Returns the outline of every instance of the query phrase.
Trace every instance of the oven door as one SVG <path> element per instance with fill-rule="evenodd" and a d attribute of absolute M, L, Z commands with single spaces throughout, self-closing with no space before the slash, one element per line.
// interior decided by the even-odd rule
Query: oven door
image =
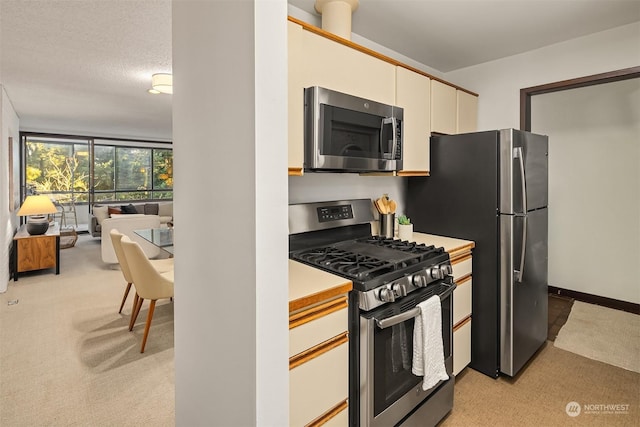
<path fill-rule="evenodd" d="M 449 279 L 433 284 L 394 303 L 382 306 L 375 310 L 360 313 L 360 426 L 392 426 L 397 424 L 421 405 L 423 401 L 438 391 L 443 384 L 452 381 L 452 295 L 455 285 Z M 413 349 L 413 334 L 417 305 L 436 294 L 440 296 L 441 305 L 443 345 L 446 370 L 450 377 L 448 381 L 441 381 L 429 390 L 422 390 L 422 378 L 411 373 Z M 452 400 L 446 409 L 445 414 L 452 408 Z"/>

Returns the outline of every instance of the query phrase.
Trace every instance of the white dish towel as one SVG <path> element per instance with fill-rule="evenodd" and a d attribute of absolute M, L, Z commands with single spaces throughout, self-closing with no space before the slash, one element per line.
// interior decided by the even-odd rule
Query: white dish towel
<path fill-rule="evenodd" d="M 416 306 L 420 309 L 420 313 L 415 319 L 413 342 L 413 350 L 412 373 L 418 376 L 423 376 L 423 381 L 422 388 L 426 391 L 434 386 L 441 380 L 447 380 L 449 377 L 446 371 L 444 360 L 443 340 L 442 339 L 441 303 L 438 295 L 434 295 L 425 301 L 421 302 Z"/>

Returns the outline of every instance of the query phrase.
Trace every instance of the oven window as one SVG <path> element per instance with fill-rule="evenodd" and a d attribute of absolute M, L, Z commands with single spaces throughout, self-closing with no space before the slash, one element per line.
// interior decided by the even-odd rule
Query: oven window
<path fill-rule="evenodd" d="M 392 146 L 392 135 L 383 136 L 384 145 L 381 147 L 381 126 L 383 117 L 351 110 L 344 109 L 322 104 L 321 109 L 321 115 L 323 122 L 323 135 L 331 135 L 330 139 L 323 139 L 331 142 L 323 144 L 320 148 L 320 154 L 333 156 L 378 159 L 384 159 L 383 152 L 391 152 Z M 383 134 L 390 134 L 391 130 L 390 126 L 384 126 Z"/>
<path fill-rule="evenodd" d="M 374 416 L 378 415 L 401 398 L 408 392 L 418 387 L 422 381 L 422 377 L 413 375 L 411 371 L 413 352 L 413 334 L 415 319 L 412 318 L 404 322 L 384 329 L 374 327 L 374 380 L 373 384 L 374 404 Z M 451 326 L 452 310 L 451 306 L 452 302 L 450 296 L 443 300 L 441 306 L 443 347 L 445 361 L 451 357 L 452 343 Z M 427 298 L 422 296 L 421 301 Z"/>
<path fill-rule="evenodd" d="M 374 416 L 376 416 L 421 382 L 421 378 L 412 374 L 411 369 L 413 350 L 413 340 L 414 318 L 404 322 L 385 329 L 376 328 L 374 343 Z"/>

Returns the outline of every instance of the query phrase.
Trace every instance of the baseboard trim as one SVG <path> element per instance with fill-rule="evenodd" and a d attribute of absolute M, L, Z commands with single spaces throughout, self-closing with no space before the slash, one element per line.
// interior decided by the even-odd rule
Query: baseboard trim
<path fill-rule="evenodd" d="M 640 314 L 640 304 L 633 303 L 596 295 L 556 287 L 552 286 L 548 286 L 548 293 L 566 296 L 584 302 L 603 306 L 636 314 Z"/>

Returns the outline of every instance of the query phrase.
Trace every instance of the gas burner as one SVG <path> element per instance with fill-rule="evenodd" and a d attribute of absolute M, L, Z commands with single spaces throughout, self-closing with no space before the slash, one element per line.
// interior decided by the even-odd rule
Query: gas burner
<path fill-rule="evenodd" d="M 444 248 L 436 248 L 432 245 L 427 246 L 426 244 L 413 242 L 409 242 L 409 241 L 379 236 L 370 236 L 370 237 L 358 240 L 361 242 L 388 248 L 410 253 L 421 254 L 438 254 L 444 252 Z"/>
<path fill-rule="evenodd" d="M 357 280 L 366 280 L 370 275 L 377 274 L 381 274 L 394 269 L 393 265 L 380 259 L 370 256 L 355 253 L 329 246 L 329 247 L 316 248 L 309 250 L 300 252 L 295 255 L 296 258 L 314 265 L 320 266 L 330 271 L 341 273 Z"/>

